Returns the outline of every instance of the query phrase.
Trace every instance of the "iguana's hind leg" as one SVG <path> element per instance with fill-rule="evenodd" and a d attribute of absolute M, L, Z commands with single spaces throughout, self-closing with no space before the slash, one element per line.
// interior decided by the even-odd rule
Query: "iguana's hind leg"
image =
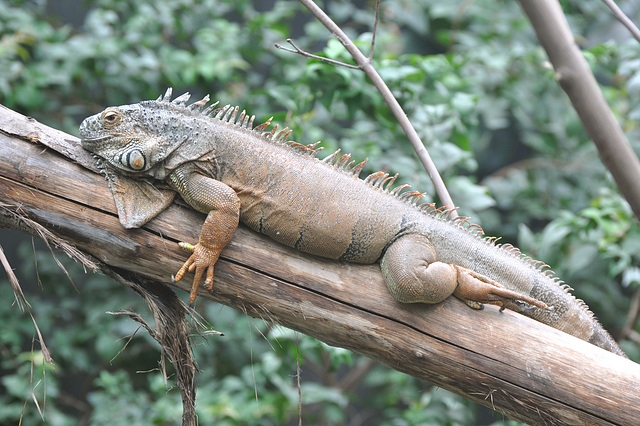
<path fill-rule="evenodd" d="M 439 303 L 452 294 L 465 302 L 472 308 L 481 309 L 483 303 L 495 304 L 501 306 L 501 310 L 507 307 L 521 310 L 520 301 L 544 309 L 549 309 L 546 304 L 534 299 L 507 289 L 498 283 L 471 270 L 455 265 L 437 261 L 435 249 L 425 236 L 417 234 L 407 234 L 394 241 L 387 249 L 380 262 L 385 282 L 391 294 L 399 301 L 405 303 Z"/>
<path fill-rule="evenodd" d="M 498 305 L 501 311 L 507 308 L 521 311 L 530 309 L 523 306 L 522 302 L 546 310 L 550 309 L 546 304 L 538 300 L 507 289 L 505 287 L 483 275 L 462 267 L 456 265 L 452 265 L 457 271 L 457 279 L 458 285 L 453 295 L 463 301 L 472 308 L 477 309 L 483 309 L 483 303 Z"/>
<path fill-rule="evenodd" d="M 175 278 L 178 282 L 186 273 L 196 271 L 190 295 L 190 305 L 195 302 L 201 279 L 206 272 L 204 287 L 208 290 L 212 290 L 214 266 L 218 259 L 221 251 L 231 239 L 239 223 L 239 216 L 240 202 L 234 190 L 221 182 L 196 173 L 184 173 L 174 172 L 171 182 L 173 186 L 191 206 L 197 210 L 208 214 L 201 231 L 199 242 L 194 246 L 188 243 L 179 243 L 181 247 L 193 253 L 177 273 Z"/>
<path fill-rule="evenodd" d="M 455 268 L 451 265 L 436 261 L 436 253 L 433 247 L 425 237 L 415 234 L 410 234 L 401 237 L 393 242 L 387 249 L 380 262 L 382 273 L 389 292 L 399 301 L 405 303 L 423 302 L 428 303 L 439 303 L 451 295 L 457 287 L 457 276 Z"/>

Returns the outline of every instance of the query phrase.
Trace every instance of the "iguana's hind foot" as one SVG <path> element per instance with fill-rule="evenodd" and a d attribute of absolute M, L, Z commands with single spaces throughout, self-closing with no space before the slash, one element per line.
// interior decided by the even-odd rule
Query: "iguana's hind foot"
<path fill-rule="evenodd" d="M 552 308 L 540 301 L 530 297 L 507 289 L 503 286 L 485 276 L 468 269 L 455 265 L 451 265 L 457 270 L 457 280 L 458 284 L 453 294 L 473 309 L 482 309 L 484 303 L 500 306 L 500 312 L 507 308 L 522 311 L 532 310 L 524 305 L 525 304 L 545 310 L 552 310 Z"/>
<path fill-rule="evenodd" d="M 426 237 L 416 234 L 406 234 L 394 241 L 387 249 L 381 260 L 381 269 L 387 286 L 391 294 L 399 301 L 405 303 L 439 303 L 452 294 L 474 309 L 482 309 L 484 303 L 498 305 L 503 310 L 507 308 L 521 312 L 538 308 L 546 310 L 551 310 L 545 303 L 525 295 L 507 289 L 500 284 L 479 273 L 457 265 L 438 261 L 433 246 Z"/>
<path fill-rule="evenodd" d="M 176 274 L 175 281 L 180 281 L 187 272 L 195 272 L 195 274 L 189 298 L 190 306 L 194 304 L 203 274 L 207 273 L 204 284 L 204 288 L 211 291 L 213 286 L 213 282 L 214 266 L 218 259 L 222 248 L 213 248 L 207 247 L 198 242 L 195 246 L 181 241 L 178 245 L 185 250 L 193 253 Z"/>

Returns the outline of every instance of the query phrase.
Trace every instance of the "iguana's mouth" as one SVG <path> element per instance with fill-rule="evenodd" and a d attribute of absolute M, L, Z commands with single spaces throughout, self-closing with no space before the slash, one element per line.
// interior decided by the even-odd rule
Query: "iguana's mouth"
<path fill-rule="evenodd" d="M 105 136 L 91 137 L 86 137 L 81 139 L 82 143 L 86 142 L 93 143 L 102 142 L 106 140 L 110 139 L 114 137 L 113 135 L 103 135 Z"/>
<path fill-rule="evenodd" d="M 92 152 L 92 148 L 98 147 L 102 143 L 111 139 L 115 136 L 113 135 L 102 135 L 104 136 L 90 137 L 82 137 L 81 140 L 82 147 Z"/>

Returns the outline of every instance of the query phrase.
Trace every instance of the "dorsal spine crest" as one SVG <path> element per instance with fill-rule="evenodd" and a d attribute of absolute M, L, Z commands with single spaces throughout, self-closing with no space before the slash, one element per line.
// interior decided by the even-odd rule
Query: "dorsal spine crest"
<path fill-rule="evenodd" d="M 484 232 L 479 225 L 471 223 L 467 217 L 461 217 L 451 218 L 451 214 L 458 208 L 442 207 L 436 208 L 434 203 L 417 203 L 426 194 L 415 191 L 409 191 L 410 185 L 404 184 L 391 188 L 399 175 L 390 176 L 381 170 L 368 175 L 363 181 L 376 189 L 384 192 L 417 208 L 423 213 L 437 220 L 446 221 L 465 230 L 483 240 L 488 244 L 495 245 L 505 252 L 520 259 L 536 270 L 554 281 L 568 294 L 572 288 L 554 276 L 553 271 L 543 262 L 535 260 L 522 254 L 519 249 L 509 244 L 497 244 L 499 238 L 493 237 L 484 237 Z M 249 116 L 244 110 L 239 113 L 239 107 L 227 105 L 217 109 L 218 102 L 206 106 L 210 99 L 209 95 L 190 105 L 186 105 L 191 96 L 188 92 L 171 100 L 172 88 L 168 88 L 164 95 L 159 97 L 156 101 L 162 104 L 171 104 L 213 119 L 229 123 L 256 133 L 268 140 L 284 144 L 297 151 L 314 157 L 324 147 L 317 147 L 320 141 L 306 145 L 286 140 L 292 131 L 286 128 L 277 133 L 278 123 L 269 131 L 265 131 L 271 124 L 273 116 L 263 123 L 253 127 L 255 116 Z M 338 170 L 346 172 L 358 178 L 367 163 L 368 158 L 353 166 L 355 161 L 351 161 L 351 154 L 343 154 L 338 150 L 319 161 L 329 165 Z M 581 300 L 576 299 L 582 306 L 586 306 Z M 586 312 L 593 317 L 591 312 L 585 308 Z"/>

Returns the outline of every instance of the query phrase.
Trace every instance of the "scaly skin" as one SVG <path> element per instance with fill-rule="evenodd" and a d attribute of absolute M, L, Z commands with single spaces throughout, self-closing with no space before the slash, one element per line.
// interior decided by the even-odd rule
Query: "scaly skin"
<path fill-rule="evenodd" d="M 305 252 L 332 259 L 360 263 L 380 262 L 383 276 L 391 294 L 402 303 L 438 303 L 453 294 L 475 309 L 489 303 L 514 310 L 622 356 L 622 350 L 601 326 L 583 302 L 574 298 L 556 277 L 509 245 L 496 245 L 493 239 L 483 238 L 481 229 L 463 219 L 449 219 L 450 210 L 434 209 L 433 205 L 418 203 L 421 193 L 406 190 L 406 184 L 392 189 L 395 178 L 379 171 L 362 180 L 357 178 L 365 162 L 354 166 L 349 155 L 332 154 L 320 162 L 315 156 L 315 144 L 306 146 L 285 140 L 289 132 L 264 131 L 270 122 L 252 128 L 254 120 L 234 108 L 204 109 L 209 97 L 187 106 L 188 93 L 171 101 L 171 89 L 158 100 L 110 108 L 85 120 L 80 127 L 83 147 L 96 155 L 114 194 L 121 222 L 128 228 L 141 226 L 162 210 L 171 200 L 170 192 L 153 182 L 163 181 L 197 210 L 207 214 L 198 244 L 180 243 L 193 253 L 175 277 L 179 281 L 188 270 L 196 272 L 189 301 L 195 301 L 201 277 L 205 275 L 205 287 L 211 290 L 215 262 L 237 227 L 238 220 L 281 243 Z"/>

